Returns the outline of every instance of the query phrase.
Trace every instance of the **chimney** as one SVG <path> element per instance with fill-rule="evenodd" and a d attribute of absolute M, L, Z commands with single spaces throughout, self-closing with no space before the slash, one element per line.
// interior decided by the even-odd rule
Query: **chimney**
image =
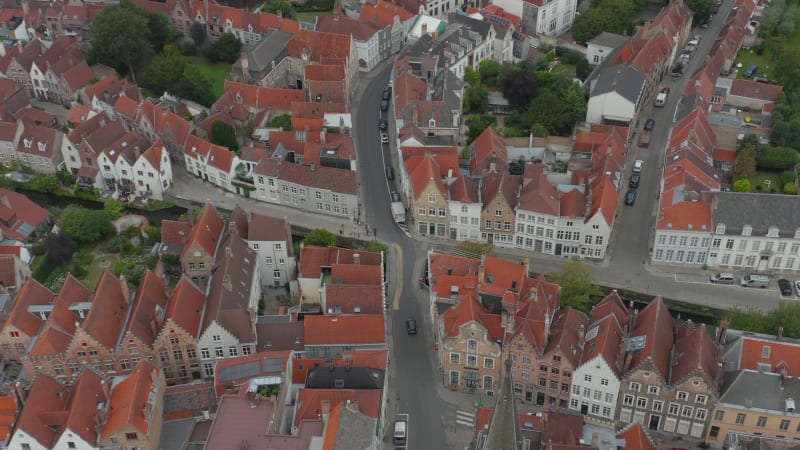
<path fill-rule="evenodd" d="M 578 338 L 578 342 L 582 344 L 584 342 L 585 336 L 585 325 L 581 324 L 578 329 L 577 332 Z"/>
<path fill-rule="evenodd" d="M 591 445 L 592 448 L 599 448 L 599 433 L 597 432 L 592 432 Z"/>
<path fill-rule="evenodd" d="M 326 142 L 326 130 L 323 128 L 320 133 L 320 142 L 323 144 L 327 143 Z"/>
<path fill-rule="evenodd" d="M 25 395 L 24 390 L 21 383 L 17 381 L 14 386 L 14 394 L 20 406 L 20 409 L 25 406 L 26 399 Z"/>
<path fill-rule="evenodd" d="M 541 414 L 541 419 L 542 425 L 545 425 L 548 421 L 550 407 L 549 405 L 545 405 L 542 409 Z"/>
<path fill-rule="evenodd" d="M 351 411 L 355 413 L 359 412 L 359 404 L 358 400 L 354 399 L 355 400 L 348 400 L 346 404 L 346 408 Z"/>
<path fill-rule="evenodd" d="M 111 397 L 110 388 L 109 384 L 106 380 L 101 380 L 101 386 L 105 400 L 105 401 L 109 401 Z"/>
<path fill-rule="evenodd" d="M 723 345 L 726 343 L 727 331 L 730 324 L 730 319 L 727 317 L 722 317 L 717 332 L 716 340 L 718 345 Z"/>
<path fill-rule="evenodd" d="M 330 401 L 326 399 L 324 399 L 320 401 L 320 403 L 321 413 L 323 418 L 323 422 L 326 424 L 330 413 Z"/>
<path fill-rule="evenodd" d="M 524 267 L 524 275 L 525 277 L 529 276 L 530 270 L 530 259 L 531 258 L 527 257 L 523 259 L 522 264 Z"/>
<path fill-rule="evenodd" d="M 776 338 L 779 342 L 780 341 L 783 339 L 784 332 L 784 328 L 783 326 L 779 326 Z"/>
<path fill-rule="evenodd" d="M 486 256 L 484 253 L 481 257 L 477 276 L 479 284 L 480 283 L 485 279 L 485 260 Z"/>
<path fill-rule="evenodd" d="M 360 254 L 358 253 L 354 253 L 353 256 L 353 263 L 356 265 L 360 265 Z"/>

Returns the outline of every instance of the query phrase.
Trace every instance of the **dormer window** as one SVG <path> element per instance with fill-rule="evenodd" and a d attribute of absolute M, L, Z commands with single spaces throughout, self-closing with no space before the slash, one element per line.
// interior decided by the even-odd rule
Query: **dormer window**
<path fill-rule="evenodd" d="M 751 236 L 752 232 L 752 226 L 748 224 L 743 226 L 742 233 L 743 236 Z"/>
<path fill-rule="evenodd" d="M 436 126 L 436 122 L 434 118 L 430 118 L 428 122 L 429 129 L 430 128 L 435 128 Z"/>
<path fill-rule="evenodd" d="M 37 144 L 39 151 L 43 152 L 47 150 L 47 144 L 43 142 L 38 142 Z"/>
<path fill-rule="evenodd" d="M 767 237 L 772 237 L 776 238 L 779 237 L 779 229 L 778 227 L 773 225 L 774 226 L 770 226 L 767 233 Z"/>
<path fill-rule="evenodd" d="M 715 233 L 718 234 L 725 234 L 725 230 L 726 228 L 724 223 L 721 223 L 717 224 Z"/>
<path fill-rule="evenodd" d="M 23 138 L 23 143 L 26 148 L 31 148 L 33 143 L 34 142 L 30 139 L 25 138 L 24 140 Z"/>

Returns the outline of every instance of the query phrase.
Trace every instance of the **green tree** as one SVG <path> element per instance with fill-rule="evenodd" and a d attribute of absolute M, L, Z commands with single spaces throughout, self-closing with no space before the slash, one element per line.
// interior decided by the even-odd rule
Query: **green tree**
<path fill-rule="evenodd" d="M 241 42 L 233 33 L 223 33 L 216 43 L 215 46 L 219 59 L 231 63 L 237 61 L 240 57 L 240 53 L 242 46 Z"/>
<path fill-rule="evenodd" d="M 160 242 L 161 240 L 162 232 L 160 227 L 149 226 L 144 228 L 144 231 L 147 236 L 149 241 L 153 243 Z"/>
<path fill-rule="evenodd" d="M 784 85 L 784 89 L 794 91 L 800 89 L 800 64 L 796 64 L 800 59 L 800 49 L 793 45 L 792 46 L 786 45 L 783 50 L 775 65 L 775 73 L 778 80 Z"/>
<path fill-rule="evenodd" d="M 468 67 L 465 71 L 464 80 L 468 85 L 475 85 L 480 83 L 480 73 Z"/>
<path fill-rule="evenodd" d="M 50 259 L 58 264 L 63 264 L 69 261 L 72 257 L 75 247 L 74 243 L 70 237 L 63 232 L 47 234 L 46 240 L 47 254 Z"/>
<path fill-rule="evenodd" d="M 221 120 L 214 120 L 212 124 L 210 136 L 212 142 L 218 145 L 224 146 L 234 151 L 239 151 L 239 145 L 236 137 L 236 133 L 234 127 Z"/>
<path fill-rule="evenodd" d="M 581 85 L 576 83 L 571 83 L 567 88 L 562 91 L 561 95 L 561 99 L 565 107 L 566 112 L 569 116 L 571 120 L 570 126 L 573 126 L 577 122 L 581 122 L 585 120 L 587 109 L 587 97 Z"/>
<path fill-rule="evenodd" d="M 792 168 L 798 163 L 798 154 L 795 149 L 787 147 L 762 147 L 756 152 L 756 159 L 757 167 L 761 169 L 772 170 L 784 170 Z"/>
<path fill-rule="evenodd" d="M 568 135 L 573 124 L 571 115 L 563 101 L 549 91 L 533 99 L 529 108 L 531 123 L 538 123 L 544 126 L 550 134 L 559 135 Z"/>
<path fill-rule="evenodd" d="M 275 14 L 279 12 L 281 13 L 282 17 L 292 19 L 297 19 L 297 12 L 287 0 L 269 0 L 264 3 L 263 11 Z"/>
<path fill-rule="evenodd" d="M 494 249 L 493 244 L 489 243 L 483 243 L 471 241 L 462 241 L 457 244 L 457 248 L 461 251 L 467 253 L 473 257 L 477 258 L 483 255 L 491 256 L 494 255 Z"/>
<path fill-rule="evenodd" d="M 123 3 L 106 7 L 100 11 L 91 25 L 92 45 L 90 52 L 90 60 L 110 66 L 121 72 L 129 72 L 135 79 L 133 66 L 149 58 L 153 53 L 153 48 L 150 42 L 150 32 L 148 18 Z"/>
<path fill-rule="evenodd" d="M 326 247 L 331 246 L 337 246 L 338 239 L 336 235 L 325 229 L 318 228 L 313 230 L 305 237 L 304 241 L 304 245 L 310 245 Z"/>
<path fill-rule="evenodd" d="M 470 113 L 483 114 L 488 110 L 489 104 L 489 91 L 480 84 L 476 84 L 474 85 L 470 85 L 464 92 L 464 113 Z"/>
<path fill-rule="evenodd" d="M 489 86 L 500 86 L 501 81 L 499 76 L 501 72 L 501 64 L 492 60 L 484 60 L 479 65 L 478 71 L 482 82 L 483 83 Z"/>
<path fill-rule="evenodd" d="M 592 67 L 585 57 L 577 62 L 576 67 L 576 78 L 577 78 L 583 81 L 586 80 L 593 70 Z"/>
<path fill-rule="evenodd" d="M 207 38 L 207 30 L 205 25 L 196 21 L 191 24 L 190 30 L 190 36 L 194 43 L 198 46 L 202 46 L 205 42 Z"/>
<path fill-rule="evenodd" d="M 597 296 L 601 295 L 600 288 L 594 284 L 594 280 L 591 275 L 588 267 L 580 261 L 573 260 L 565 264 L 561 273 L 549 277 L 548 281 L 557 284 L 561 286 L 561 294 L 560 299 L 562 304 L 573 307 L 582 311 L 586 312 L 590 311 Z"/>
<path fill-rule="evenodd" d="M 61 225 L 63 230 L 75 241 L 79 243 L 91 243 L 99 240 L 111 231 L 112 227 L 107 211 L 101 210 L 90 210 L 79 206 L 69 205 L 64 211 L 61 217 Z"/>
<path fill-rule="evenodd" d="M 110 220 L 114 220 L 121 217 L 125 214 L 124 207 L 122 203 L 110 197 L 104 200 L 104 210 Z"/>
<path fill-rule="evenodd" d="M 171 88 L 171 92 L 181 97 L 191 99 L 205 106 L 211 106 L 216 100 L 216 95 L 214 94 L 212 82 L 202 73 L 196 65 L 190 64 L 186 64 L 184 68 L 183 77 L 176 82 Z"/>
<path fill-rule="evenodd" d="M 473 114 L 468 117 L 468 138 L 469 142 L 473 141 L 487 128 L 496 124 L 496 120 L 493 116 Z"/>
<path fill-rule="evenodd" d="M 788 182 L 784 184 L 783 188 L 783 192 L 784 194 L 795 195 L 798 193 L 798 187 L 796 183 L 794 182 Z"/>
<path fill-rule="evenodd" d="M 30 181 L 30 186 L 33 190 L 45 193 L 52 193 L 57 191 L 59 187 L 59 183 L 58 178 L 50 176 L 43 175 L 39 175 Z"/>
<path fill-rule="evenodd" d="M 537 94 L 538 84 L 538 78 L 536 73 L 525 69 L 516 69 L 508 72 L 504 78 L 502 85 L 502 91 L 505 98 L 508 99 L 510 106 L 517 107 L 528 105 Z"/>
<path fill-rule="evenodd" d="M 292 116 L 289 114 L 282 114 L 275 117 L 269 122 L 268 126 L 273 127 L 280 128 L 285 131 L 292 131 Z"/>
<path fill-rule="evenodd" d="M 733 183 L 732 188 L 733 192 L 743 192 L 747 193 L 751 192 L 751 185 L 750 181 L 746 178 L 740 178 Z"/>
<path fill-rule="evenodd" d="M 694 16 L 693 19 L 693 23 L 700 24 L 704 23 L 709 20 L 715 7 L 715 0 L 687 0 L 686 4 L 692 11 Z"/>
<path fill-rule="evenodd" d="M 163 52 L 155 57 L 150 63 L 144 72 L 141 81 L 143 85 L 158 94 L 162 93 L 172 86 L 183 76 L 187 60 L 180 52 L 176 46 L 172 44 L 168 44 L 164 46 Z"/>

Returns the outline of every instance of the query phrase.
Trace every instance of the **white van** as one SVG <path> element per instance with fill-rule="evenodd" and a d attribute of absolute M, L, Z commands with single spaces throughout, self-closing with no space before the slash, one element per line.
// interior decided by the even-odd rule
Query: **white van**
<path fill-rule="evenodd" d="M 767 275 L 753 274 L 748 274 L 741 278 L 741 286 L 746 287 L 767 288 L 769 284 L 769 278 Z"/>
<path fill-rule="evenodd" d="M 658 107 L 664 107 L 665 104 L 667 99 L 667 93 L 663 92 L 660 92 L 657 96 L 655 100 L 655 106 Z"/>
<path fill-rule="evenodd" d="M 408 416 L 404 414 L 398 416 L 398 418 L 395 422 L 394 427 L 394 431 L 393 440 L 395 445 L 400 446 L 405 446 L 407 443 L 407 434 Z"/>

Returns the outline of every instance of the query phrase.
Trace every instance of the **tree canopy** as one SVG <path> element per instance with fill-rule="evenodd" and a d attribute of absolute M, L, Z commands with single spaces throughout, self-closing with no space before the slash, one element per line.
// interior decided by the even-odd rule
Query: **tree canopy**
<path fill-rule="evenodd" d="M 90 210 L 79 206 L 69 205 L 65 210 L 61 216 L 61 228 L 66 233 L 75 241 L 81 243 L 87 243 L 96 242 L 110 232 L 112 228 L 111 222 L 107 212 L 103 210 Z"/>
<path fill-rule="evenodd" d="M 133 66 L 150 57 L 154 51 L 150 41 L 149 18 L 126 5 L 127 1 L 116 5 L 107 6 L 100 11 L 91 26 L 92 44 L 90 55 L 94 61 L 110 66 L 121 72 L 133 72 Z"/>
<path fill-rule="evenodd" d="M 215 46 L 219 60 L 231 63 L 237 61 L 240 57 L 240 53 L 242 46 L 241 42 L 233 33 L 223 33 L 215 44 Z"/>
<path fill-rule="evenodd" d="M 234 151 L 239 151 L 239 144 L 236 138 L 236 133 L 234 127 L 221 120 L 214 120 L 212 124 L 210 136 L 212 142 L 218 145 L 224 146 Z"/>
<path fill-rule="evenodd" d="M 601 295 L 600 288 L 594 284 L 594 280 L 585 264 L 577 260 L 573 260 L 565 264 L 561 273 L 549 276 L 547 281 L 561 285 L 561 295 L 560 300 L 563 305 L 570 306 L 588 313 L 595 302 L 595 298 Z"/>
<path fill-rule="evenodd" d="M 297 13 L 291 3 L 286 0 L 269 0 L 264 3 L 263 11 L 275 14 L 279 12 L 281 13 L 282 17 L 292 19 L 297 19 Z"/>
<path fill-rule="evenodd" d="M 175 45 L 169 44 L 164 47 L 163 52 L 155 57 L 150 63 L 144 72 L 141 78 L 141 84 L 159 95 L 165 91 L 169 90 L 183 76 L 187 61 Z"/>
<path fill-rule="evenodd" d="M 783 327 L 785 337 L 800 338 L 800 303 L 794 302 L 780 302 L 777 308 L 766 312 L 753 308 L 734 307 L 725 314 L 730 320 L 730 328 L 739 330 L 770 334 L 776 334 L 779 327 Z"/>
<path fill-rule="evenodd" d="M 330 246 L 337 246 L 338 239 L 336 235 L 325 229 L 318 228 L 313 230 L 307 235 L 303 241 L 304 245 L 311 245 L 327 247 Z"/>
<path fill-rule="evenodd" d="M 715 0 L 687 0 L 686 4 L 692 11 L 694 16 L 693 19 L 693 23 L 700 24 L 707 22 L 712 16 L 715 5 Z"/>

